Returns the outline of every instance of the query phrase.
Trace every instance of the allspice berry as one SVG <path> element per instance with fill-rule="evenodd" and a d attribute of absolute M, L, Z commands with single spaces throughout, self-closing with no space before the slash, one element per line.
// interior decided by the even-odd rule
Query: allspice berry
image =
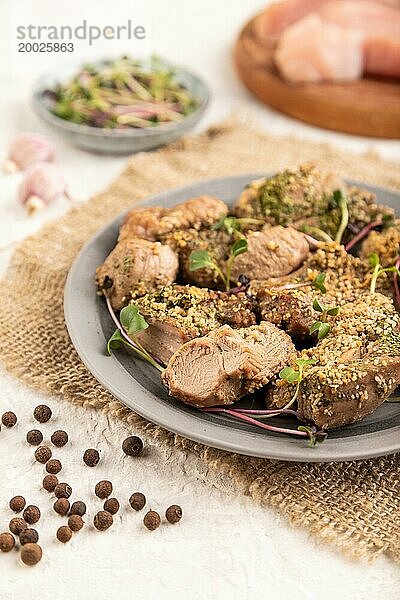
<path fill-rule="evenodd" d="M 84 524 L 84 522 L 81 516 L 77 515 L 71 515 L 68 520 L 68 526 L 73 532 L 77 532 L 81 530 Z"/>
<path fill-rule="evenodd" d="M 140 455 L 143 449 L 143 442 L 140 437 L 134 436 L 130 436 L 124 440 L 122 445 L 122 449 L 125 454 L 129 456 L 136 456 Z"/>
<path fill-rule="evenodd" d="M 15 414 L 11 411 L 7 411 L 2 415 L 2 419 L 1 420 L 4 426 L 8 428 L 12 428 L 17 422 L 17 418 Z"/>
<path fill-rule="evenodd" d="M 178 505 L 171 505 L 171 506 L 167 508 L 165 515 L 168 522 L 172 524 L 178 523 L 181 520 L 182 516 L 182 510 L 180 506 Z"/>
<path fill-rule="evenodd" d="M 92 467 L 96 466 L 99 462 L 100 458 L 99 452 L 95 449 L 88 449 L 84 452 L 83 459 L 83 460 L 87 466 Z"/>
<path fill-rule="evenodd" d="M 113 490 L 113 487 L 111 482 L 106 480 L 101 480 L 103 481 L 98 482 L 95 487 L 95 493 L 98 498 L 103 499 L 108 498 L 111 494 Z"/>
<path fill-rule="evenodd" d="M 57 447 L 62 447 L 66 445 L 68 441 L 68 434 L 64 431 L 60 430 L 56 430 L 52 435 L 51 438 L 51 442 Z"/>
<path fill-rule="evenodd" d="M 22 496 L 15 496 L 10 500 L 9 505 L 10 509 L 15 513 L 19 513 L 24 509 L 26 505 L 26 501 L 24 497 Z"/>
<path fill-rule="evenodd" d="M 61 462 L 57 459 L 50 459 L 46 464 L 46 471 L 51 474 L 57 474 L 62 470 L 62 466 Z"/>
<path fill-rule="evenodd" d="M 54 491 L 56 497 L 59 498 L 68 498 L 70 497 L 72 493 L 72 489 L 70 485 L 66 483 L 58 483 L 55 488 Z"/>
<path fill-rule="evenodd" d="M 24 564 L 28 566 L 33 566 L 41 560 L 42 556 L 42 549 L 38 544 L 34 543 L 26 543 L 21 549 L 21 559 Z"/>
<path fill-rule="evenodd" d="M 19 539 L 21 546 L 22 546 L 28 543 L 37 543 L 39 539 L 39 537 L 38 533 L 35 529 L 31 528 L 28 528 L 21 532 Z"/>
<path fill-rule="evenodd" d="M 46 463 L 50 460 L 52 456 L 52 452 L 50 448 L 46 446 L 39 446 L 35 451 L 34 455 L 36 460 L 37 461 L 42 464 Z"/>
<path fill-rule="evenodd" d="M 139 492 L 137 492 L 132 494 L 129 500 L 129 502 L 131 506 L 134 510 L 139 511 L 143 509 L 146 503 L 146 499 L 145 495 Z"/>
<path fill-rule="evenodd" d="M 43 434 L 38 430 L 31 430 L 27 432 L 26 438 L 27 442 L 31 445 L 37 446 L 42 443 L 43 439 Z"/>
<path fill-rule="evenodd" d="M 38 405 L 34 410 L 33 417 L 34 415 L 35 421 L 36 420 L 41 423 L 45 423 L 49 421 L 52 416 L 52 412 L 50 408 L 48 406 L 44 405 Z"/>
<path fill-rule="evenodd" d="M 73 533 L 70 527 L 68 526 L 61 526 L 57 531 L 56 536 L 59 541 L 63 543 L 66 543 L 70 541 L 72 537 Z"/>
<path fill-rule="evenodd" d="M 100 531 L 104 531 L 108 529 L 113 523 L 113 519 L 112 515 L 108 512 L 103 510 L 104 511 L 99 511 L 95 516 L 93 521 L 95 528 L 99 530 Z"/>
<path fill-rule="evenodd" d="M 40 510 L 37 506 L 33 505 L 28 505 L 25 509 L 23 513 L 23 517 L 27 523 L 31 525 L 36 523 L 40 520 L 41 514 Z"/>
<path fill-rule="evenodd" d="M 14 548 L 15 544 L 15 540 L 12 534 L 7 532 L 5 532 L 0 534 L 0 551 L 4 552 L 8 552 L 10 551 Z"/>
<path fill-rule="evenodd" d="M 105 511 L 109 512 L 111 515 L 115 515 L 119 511 L 120 505 L 118 499 L 114 498 L 108 498 L 105 502 L 103 507 Z"/>
<path fill-rule="evenodd" d="M 55 512 L 62 516 L 63 516 L 67 515 L 70 509 L 70 504 L 68 499 L 64 498 L 59 498 L 61 499 L 57 499 L 53 505 L 53 508 Z"/>
<path fill-rule="evenodd" d="M 57 479 L 56 475 L 49 474 L 44 477 L 42 484 L 44 489 L 49 492 L 54 492 L 55 489 L 59 482 L 58 477 Z"/>
<path fill-rule="evenodd" d="M 14 534 L 19 536 L 22 531 L 28 528 L 28 525 L 24 519 L 18 517 L 12 518 L 9 523 L 9 528 L 10 532 Z"/>
<path fill-rule="evenodd" d="M 71 515 L 73 515 L 84 516 L 86 512 L 86 504 L 82 501 L 75 501 L 71 506 L 69 513 Z"/>
<path fill-rule="evenodd" d="M 144 517 L 143 522 L 146 528 L 152 531 L 156 529 L 160 526 L 161 520 L 160 515 L 155 511 L 150 510 Z"/>

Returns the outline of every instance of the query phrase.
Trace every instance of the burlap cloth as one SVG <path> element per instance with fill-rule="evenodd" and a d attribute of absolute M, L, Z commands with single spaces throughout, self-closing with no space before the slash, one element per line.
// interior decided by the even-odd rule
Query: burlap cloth
<path fill-rule="evenodd" d="M 193 452 L 209 472 L 228 474 L 230 482 L 238 493 L 247 493 L 257 501 L 276 507 L 294 524 L 300 525 L 354 557 L 374 557 L 384 552 L 400 562 L 400 454 L 364 461 L 324 464 L 299 464 L 248 458 L 208 448 L 177 436 L 144 420 L 120 404 L 94 379 L 81 362 L 68 337 L 63 316 L 63 289 L 68 270 L 78 251 L 91 236 L 118 213 L 134 202 L 161 191 L 207 178 L 244 173 L 270 171 L 312 160 L 327 168 L 352 178 L 400 190 L 399 166 L 370 155 L 358 156 L 343 152 L 323 144 L 287 137 L 267 136 L 241 125 L 227 123 L 210 129 L 204 135 L 186 139 L 159 151 L 135 156 L 129 160 L 126 168 L 108 189 L 49 225 L 19 245 L 0 287 L 0 356 L 7 369 L 28 385 L 62 395 L 73 403 L 98 408 L 124 420 L 145 435 L 177 452 Z"/>

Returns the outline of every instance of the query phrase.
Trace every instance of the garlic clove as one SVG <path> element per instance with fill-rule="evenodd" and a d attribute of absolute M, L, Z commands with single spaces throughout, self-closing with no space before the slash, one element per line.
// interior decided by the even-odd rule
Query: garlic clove
<path fill-rule="evenodd" d="M 46 205 L 46 204 L 40 197 L 33 195 L 27 199 L 25 203 L 25 207 L 27 212 L 30 216 L 42 210 Z"/>
<path fill-rule="evenodd" d="M 62 173 L 58 166 L 51 163 L 44 162 L 35 164 L 29 168 L 19 188 L 19 199 L 21 203 L 25 205 L 29 213 L 36 212 L 41 207 L 53 201 L 58 197 L 63 195 L 68 197 L 66 189 L 66 184 Z"/>
<path fill-rule="evenodd" d="M 5 169 L 10 168 L 15 169 L 7 172 L 13 172 L 16 170 L 24 170 L 31 165 L 40 162 L 51 162 L 54 158 L 54 149 L 47 137 L 36 133 L 27 132 L 18 135 L 13 141 L 11 145 L 8 158 L 4 166 Z M 14 162 L 14 168 L 10 165 Z"/>
<path fill-rule="evenodd" d="M 19 170 L 18 166 L 15 162 L 10 159 L 7 159 L 3 164 L 3 172 L 6 174 L 13 174 Z"/>

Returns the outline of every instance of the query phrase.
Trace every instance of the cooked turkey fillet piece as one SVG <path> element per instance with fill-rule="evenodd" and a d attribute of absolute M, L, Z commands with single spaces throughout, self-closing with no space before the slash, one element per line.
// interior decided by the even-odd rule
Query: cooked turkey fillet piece
<path fill-rule="evenodd" d="M 256 324 L 256 317 L 252 310 L 254 304 L 244 293 L 232 294 L 189 286 L 183 286 L 174 284 L 163 288 L 156 292 L 144 296 L 134 301 L 150 326 L 136 337 L 146 350 L 166 364 L 174 353 L 183 344 L 191 339 L 205 335 L 224 324 L 228 324 L 234 328 L 250 326 Z"/>
<path fill-rule="evenodd" d="M 275 374 L 295 356 L 295 348 L 289 336 L 268 322 L 263 322 L 259 325 L 234 330 L 226 324 L 206 336 L 192 340 L 179 348 L 171 358 L 162 376 L 163 380 L 172 396 L 186 403 L 200 408 L 213 406 L 230 404 L 267 384 Z"/>
<path fill-rule="evenodd" d="M 168 245 L 164 245 L 159 242 L 152 242 L 140 239 L 133 239 L 119 242 L 106 259 L 104 263 L 96 269 L 96 280 L 99 290 L 107 293 L 114 309 L 119 310 L 125 306 L 133 296 L 142 295 L 149 291 L 171 283 L 175 280 L 178 272 L 178 258 L 176 254 Z"/>
<path fill-rule="evenodd" d="M 250 280 L 285 276 L 299 268 L 309 255 L 309 245 L 304 234 L 291 227 L 265 225 L 261 231 L 250 232 L 247 237 L 248 245 L 248 250 L 236 258 L 233 264 L 231 276 L 231 281 L 236 282 L 241 274 L 245 274 Z"/>
<path fill-rule="evenodd" d="M 203 195 L 186 201 L 170 208 L 166 208 L 158 206 L 145 208 L 136 208 L 128 213 L 120 230 L 119 240 L 135 238 L 136 237 L 153 241 L 157 240 L 161 237 L 177 229 L 186 229 L 193 228 L 198 230 L 204 227 L 208 227 L 219 221 L 222 217 L 228 213 L 228 207 L 223 201 L 211 196 Z"/>

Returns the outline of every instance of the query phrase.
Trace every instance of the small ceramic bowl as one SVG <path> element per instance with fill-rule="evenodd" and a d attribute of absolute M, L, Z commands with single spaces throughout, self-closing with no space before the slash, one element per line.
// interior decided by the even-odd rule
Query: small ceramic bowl
<path fill-rule="evenodd" d="M 33 106 L 36 113 L 52 128 L 58 131 L 60 135 L 77 146 L 92 152 L 114 154 L 126 154 L 149 150 L 162 146 L 179 138 L 191 130 L 201 118 L 209 102 L 210 92 L 204 81 L 186 69 L 173 66 L 177 80 L 188 89 L 197 100 L 199 106 L 179 123 L 167 123 L 158 125 L 150 129 L 103 129 L 74 123 L 61 118 L 52 113 L 50 103 L 44 91 L 53 88 L 57 84 L 72 78 L 80 68 L 81 64 L 70 65 L 58 68 L 44 75 L 37 81 L 33 91 Z"/>

